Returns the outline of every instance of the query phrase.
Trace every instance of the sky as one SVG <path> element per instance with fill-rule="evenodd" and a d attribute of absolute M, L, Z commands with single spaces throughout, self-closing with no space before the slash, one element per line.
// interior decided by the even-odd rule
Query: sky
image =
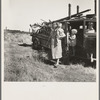
<path fill-rule="evenodd" d="M 78 4 L 80 8 L 80 12 L 81 11 L 88 9 L 91 9 L 91 11 L 87 13 L 90 14 L 94 13 L 94 0 L 2 0 L 2 16 L 3 28 L 7 27 L 8 29 L 12 29 L 25 31 L 29 31 L 29 24 L 33 24 L 37 22 L 42 22 L 41 19 L 46 20 L 44 21 L 48 21 L 50 19 L 51 21 L 66 17 L 67 15 L 68 17 L 68 4 L 70 3 L 72 7 L 71 8 L 71 14 L 75 14 L 76 12 L 76 7 Z"/>

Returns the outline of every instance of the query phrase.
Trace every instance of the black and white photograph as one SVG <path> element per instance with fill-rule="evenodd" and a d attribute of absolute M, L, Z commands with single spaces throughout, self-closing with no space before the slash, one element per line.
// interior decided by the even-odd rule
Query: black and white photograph
<path fill-rule="evenodd" d="M 97 0 L 83 0 L 85 1 L 79 0 L 4 0 L 3 15 L 3 32 L 2 34 L 4 43 L 4 81 L 7 82 L 96 82 L 97 66 L 97 34 L 98 36 L 97 29 Z"/>
<path fill-rule="evenodd" d="M 99 47 L 99 11 L 99 0 L 1 0 L 1 59 L 1 96 L 2 100 L 99 100 L 99 51 L 98 53 Z"/>

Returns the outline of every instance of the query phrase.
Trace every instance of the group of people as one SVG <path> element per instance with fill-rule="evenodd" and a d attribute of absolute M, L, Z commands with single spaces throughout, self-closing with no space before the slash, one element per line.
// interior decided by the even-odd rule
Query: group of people
<path fill-rule="evenodd" d="M 76 34 L 78 33 L 77 30 L 78 29 L 71 29 L 71 31 L 66 33 L 66 36 L 62 27 L 62 23 L 57 22 L 53 22 L 55 23 L 51 24 L 50 29 L 51 32 L 50 35 L 51 44 L 50 42 L 51 46 L 51 55 L 52 59 L 55 59 L 56 60 L 56 64 L 55 62 L 54 67 L 60 66 L 59 65 L 59 61 L 61 57 L 62 59 L 62 39 L 65 38 L 67 39 L 67 47 L 66 45 L 67 51 L 69 51 L 73 57 L 74 55 L 75 57 L 75 52 L 76 48 L 75 50 L 76 44 Z M 87 30 L 86 28 L 86 33 L 95 33 L 95 31 L 93 27 L 93 23 L 89 22 L 88 25 Z M 32 32 L 37 33 L 38 30 L 39 32 L 40 27 L 36 27 L 39 25 L 36 24 L 32 25 L 34 26 L 30 25 L 34 31 Z M 48 40 L 47 44 L 49 42 Z"/>
<path fill-rule="evenodd" d="M 55 67 L 59 66 L 59 59 L 62 58 L 62 38 L 67 38 L 67 49 L 72 52 L 71 55 L 74 56 L 75 56 L 75 52 L 76 48 L 75 50 L 76 44 L 76 34 L 78 33 L 77 29 L 71 29 L 71 30 L 70 34 L 68 31 L 66 34 L 66 36 L 62 27 L 62 24 L 58 22 L 56 22 L 52 24 L 52 26 L 51 31 L 52 29 L 51 33 L 51 37 L 50 35 L 51 39 L 51 51 L 52 59 L 55 59 L 56 60 L 56 64 L 54 64 Z M 86 33 L 95 33 L 95 31 L 93 27 L 93 23 L 90 22 L 88 25 L 88 28 L 86 29 Z"/>
<path fill-rule="evenodd" d="M 59 61 L 61 57 L 62 59 L 62 41 L 61 43 L 62 38 L 66 37 L 66 36 L 62 27 L 62 24 L 58 22 L 54 22 L 56 23 L 53 23 L 52 27 L 51 36 L 50 35 L 51 39 L 51 51 L 52 59 L 56 59 L 56 63 L 54 64 L 54 68 L 55 67 L 59 66 Z M 75 54 L 75 50 L 76 40 L 76 36 L 77 30 L 76 29 L 72 29 L 71 32 L 71 33 L 69 36 L 67 33 L 67 38 L 68 36 L 67 40 L 69 40 L 68 45 L 71 46 L 73 52 L 73 56 Z"/>

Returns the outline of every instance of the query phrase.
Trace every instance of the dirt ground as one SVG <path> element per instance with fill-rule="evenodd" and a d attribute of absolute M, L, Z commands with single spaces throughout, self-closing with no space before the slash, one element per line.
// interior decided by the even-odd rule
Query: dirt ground
<path fill-rule="evenodd" d="M 16 81 L 21 82 L 19 81 L 24 81 L 29 82 L 27 81 L 38 82 L 95 82 L 96 80 L 96 69 L 92 68 L 91 66 L 85 67 L 81 64 L 74 64 L 70 63 L 70 65 L 65 65 L 61 64 L 58 68 L 54 68 L 53 64 L 51 64 L 47 62 L 44 61 L 47 59 L 48 59 L 48 57 L 46 53 L 41 51 L 39 51 L 32 49 L 31 44 L 32 44 L 31 40 L 31 36 L 29 34 L 19 33 L 14 33 L 4 32 L 4 81 Z"/>

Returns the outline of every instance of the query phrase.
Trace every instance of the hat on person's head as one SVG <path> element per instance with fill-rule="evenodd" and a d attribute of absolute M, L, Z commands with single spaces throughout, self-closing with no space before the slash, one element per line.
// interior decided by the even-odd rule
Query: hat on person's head
<path fill-rule="evenodd" d="M 57 26 L 59 27 L 62 27 L 62 23 L 57 22 Z"/>
<path fill-rule="evenodd" d="M 71 30 L 72 34 L 77 34 L 77 30 L 75 29 L 73 29 Z"/>
<path fill-rule="evenodd" d="M 54 21 L 53 25 L 57 25 L 56 21 L 55 23 Z"/>
<path fill-rule="evenodd" d="M 93 24 L 94 23 L 90 22 L 87 24 L 92 26 Z"/>

